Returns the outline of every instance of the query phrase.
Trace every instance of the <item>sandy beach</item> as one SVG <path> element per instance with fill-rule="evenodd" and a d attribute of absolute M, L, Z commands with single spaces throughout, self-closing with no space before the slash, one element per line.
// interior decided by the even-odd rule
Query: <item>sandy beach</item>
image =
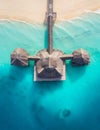
<path fill-rule="evenodd" d="M 47 0 L 42 0 L 44 1 L 38 0 L 6 0 L 0 0 L 0 18 L 3 19 L 16 19 L 25 21 L 29 21 L 35 23 L 43 23 L 45 18 L 45 14 L 47 7 Z M 100 8 L 100 0 L 68 0 L 54 0 L 54 11 L 57 12 L 57 21 L 61 21 L 75 17 L 80 15 L 86 11 L 87 10 L 96 10 Z"/>

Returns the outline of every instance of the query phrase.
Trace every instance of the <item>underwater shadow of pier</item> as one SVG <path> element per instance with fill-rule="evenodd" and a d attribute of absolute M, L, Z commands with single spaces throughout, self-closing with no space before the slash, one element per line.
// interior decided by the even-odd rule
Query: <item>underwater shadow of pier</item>
<path fill-rule="evenodd" d="M 38 82 L 34 82 L 33 85 L 34 86 L 39 90 L 40 90 L 41 94 L 43 94 L 47 92 L 51 92 L 61 88 L 63 87 L 63 81 L 48 81 L 50 82 L 46 81 L 42 81 Z"/>
<path fill-rule="evenodd" d="M 9 86 L 14 88 L 23 81 L 27 74 L 27 73 L 31 73 L 32 71 L 31 67 L 27 67 L 17 66 L 11 66 L 10 69 L 9 74 L 7 76 L 8 81 L 10 82 Z M 3 79 L 3 78 L 2 77 L 2 79 Z"/>
<path fill-rule="evenodd" d="M 73 82 L 77 81 L 79 79 L 85 74 L 87 66 L 74 66 L 70 63 L 72 62 L 70 62 L 66 64 L 66 73 L 68 76 L 70 81 L 71 80 Z"/>
<path fill-rule="evenodd" d="M 31 120 L 32 118 L 33 124 L 35 120 L 37 127 L 38 125 L 38 129 L 45 130 L 56 130 L 54 129 L 61 130 L 66 130 L 68 128 L 68 130 L 72 130 L 70 129 L 69 129 L 71 125 L 72 124 L 67 123 L 66 121 L 66 119 L 67 121 L 71 114 L 71 111 L 70 110 L 65 108 L 66 109 L 59 109 L 54 113 L 56 114 L 51 114 L 52 110 L 48 109 L 48 106 L 46 106 L 46 102 L 42 104 L 41 100 L 45 98 L 45 94 L 49 94 L 44 92 L 49 92 L 52 96 L 52 91 L 55 90 L 60 89 L 58 88 L 63 87 L 58 83 L 59 84 L 55 84 L 55 82 L 51 82 L 49 83 L 49 87 L 52 87 L 49 89 L 47 84 L 45 83 L 47 82 L 39 82 L 38 84 L 38 82 L 33 85 L 38 85 L 34 87 L 33 88 L 33 92 L 34 90 L 33 97 L 34 97 L 31 105 L 30 106 Z M 60 85 L 58 86 L 53 86 L 55 85 Z M 42 93 L 41 91 L 42 89 Z M 57 88 L 54 88 L 55 87 Z"/>
<path fill-rule="evenodd" d="M 46 27 L 44 35 L 44 47 L 47 48 L 48 48 L 48 31 Z"/>
<path fill-rule="evenodd" d="M 26 69 L 21 67 L 11 66 L 8 67 L 9 71 L 10 70 L 7 74 L 6 71 L 0 78 L 0 82 L 1 80 L 0 85 L 0 87 L 1 85 L 3 89 L 8 88 L 6 89 L 10 88 L 8 89 L 13 88 L 17 85 L 17 84 L 21 82 L 25 76 L 26 70 L 25 72 Z M 2 71 L 4 71 L 3 69 Z"/>
<path fill-rule="evenodd" d="M 22 81 L 25 76 L 27 73 L 26 73 L 28 68 L 27 67 L 17 66 L 11 66 L 10 69 L 9 77 L 13 80 L 16 80 L 17 82 L 17 83 Z"/>

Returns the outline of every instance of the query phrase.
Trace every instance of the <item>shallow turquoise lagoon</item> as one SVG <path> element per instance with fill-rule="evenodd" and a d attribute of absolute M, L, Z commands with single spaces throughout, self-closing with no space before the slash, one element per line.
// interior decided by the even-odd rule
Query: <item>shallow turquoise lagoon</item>
<path fill-rule="evenodd" d="M 29 53 L 34 55 L 40 50 L 47 47 L 47 30 L 45 25 L 34 25 L 22 22 L 15 21 L 1 20 L 0 23 L 0 130 L 100 130 L 100 14 L 91 12 L 83 15 L 75 19 L 55 24 L 54 29 L 54 48 L 63 50 L 67 54 L 71 53 L 75 50 L 81 48 L 86 49 L 90 53 L 91 59 L 91 63 L 89 66 L 79 67 L 73 67 L 70 62 L 66 62 L 66 81 L 58 82 L 33 82 L 33 67 L 34 63 L 31 62 L 29 67 L 15 67 L 10 65 L 10 55 L 15 48 L 22 48 L 26 49 Z"/>

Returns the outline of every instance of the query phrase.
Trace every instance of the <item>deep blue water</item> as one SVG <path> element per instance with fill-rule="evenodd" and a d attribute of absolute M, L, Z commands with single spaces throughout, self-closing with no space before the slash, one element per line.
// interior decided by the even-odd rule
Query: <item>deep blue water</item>
<path fill-rule="evenodd" d="M 26 49 L 29 53 L 34 55 L 40 50 L 47 47 L 47 31 L 45 25 L 38 25 L 15 21 L 1 20 L 0 23 L 0 130 L 100 130 L 100 14 L 94 13 L 89 13 L 81 16 L 73 20 L 68 21 L 64 22 L 58 23 L 54 26 L 54 48 L 60 49 L 67 54 L 71 54 L 75 50 L 81 48 L 85 49 L 90 53 L 91 59 L 91 63 L 87 66 L 77 67 L 73 67 L 70 62 L 66 62 L 66 80 L 61 82 L 33 82 L 33 67 L 34 63 L 31 62 L 29 67 L 16 67 L 10 65 L 10 55 L 15 48 L 22 48 Z"/>

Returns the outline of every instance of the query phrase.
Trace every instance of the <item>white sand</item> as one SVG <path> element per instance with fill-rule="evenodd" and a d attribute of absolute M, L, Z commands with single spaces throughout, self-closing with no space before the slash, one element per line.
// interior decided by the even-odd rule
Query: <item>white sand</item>
<path fill-rule="evenodd" d="M 47 7 L 47 0 L 0 0 L 0 18 L 6 19 L 4 18 L 15 19 L 27 21 L 30 21 L 36 23 L 43 23 L 45 18 L 45 14 Z M 54 0 L 54 11 L 57 12 L 57 20 L 60 21 L 71 18 L 77 16 L 81 15 L 85 10 L 95 10 L 100 8 L 100 0 Z"/>

